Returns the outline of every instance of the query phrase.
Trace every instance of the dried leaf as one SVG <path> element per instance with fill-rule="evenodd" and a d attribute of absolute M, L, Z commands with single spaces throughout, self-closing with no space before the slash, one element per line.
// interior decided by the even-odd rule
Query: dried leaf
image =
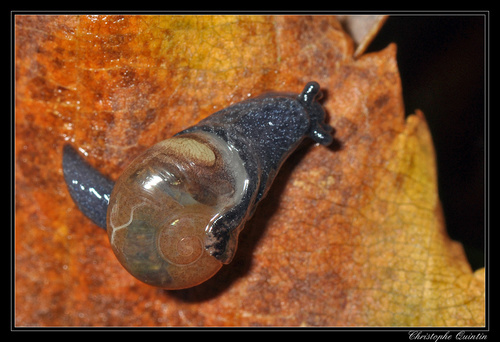
<path fill-rule="evenodd" d="M 436 187 L 436 166 L 431 138 L 421 111 L 404 119 L 401 85 L 392 45 L 380 52 L 353 58 L 353 42 L 333 16 L 16 16 L 16 132 L 15 321 L 17 326 L 80 326 L 84 325 L 145 326 L 307 325 L 340 326 L 370 325 L 383 326 L 431 325 L 440 326 L 484 326 L 484 268 L 473 274 L 460 245 L 447 237 Z M 130 160 L 153 143 L 170 136 L 227 105 L 268 90 L 299 91 L 308 80 L 317 80 L 326 92 L 324 102 L 337 140 L 331 148 L 305 144 L 286 162 L 270 192 L 240 236 L 240 246 L 234 261 L 205 284 L 182 291 L 164 291 L 139 283 L 122 268 L 112 253 L 105 233 L 83 217 L 72 202 L 64 184 L 61 167 L 62 147 L 67 141 L 80 149 L 92 164 L 115 179 Z"/>
<path fill-rule="evenodd" d="M 348 34 L 352 37 L 356 45 L 356 50 L 354 54 L 354 58 L 360 56 L 364 53 L 368 46 L 375 37 L 387 19 L 387 15 L 343 15 L 338 17 L 339 20 Z"/>

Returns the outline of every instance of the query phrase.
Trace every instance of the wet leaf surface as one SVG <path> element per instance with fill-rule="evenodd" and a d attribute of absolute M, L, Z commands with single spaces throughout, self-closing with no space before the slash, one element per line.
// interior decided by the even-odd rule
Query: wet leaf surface
<path fill-rule="evenodd" d="M 394 46 L 353 59 L 354 44 L 334 16 L 220 16 L 16 16 L 16 20 L 15 261 L 15 325 L 20 326 L 230 326 L 238 325 L 405 326 L 411 325 L 484 326 L 484 268 L 473 273 L 459 244 L 448 238 L 436 189 L 436 167 L 432 141 L 422 112 L 418 112 L 405 119 Z M 323 103 L 335 132 L 335 143 L 329 148 L 306 143 L 286 162 L 270 192 L 240 236 L 240 244 L 234 261 L 206 283 L 190 289 L 169 292 L 144 285 L 128 274 L 114 258 L 106 235 L 79 212 L 66 190 L 61 169 L 62 147 L 67 142 L 78 148 L 94 166 L 115 180 L 129 161 L 146 148 L 230 104 L 268 90 L 299 91 L 308 80 L 318 80 L 325 92 Z"/>

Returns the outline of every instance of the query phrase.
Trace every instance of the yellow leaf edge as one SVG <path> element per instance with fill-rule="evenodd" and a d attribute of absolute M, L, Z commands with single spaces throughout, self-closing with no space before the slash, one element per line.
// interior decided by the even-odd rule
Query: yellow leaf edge
<path fill-rule="evenodd" d="M 429 231 L 429 243 L 428 247 L 429 255 L 425 272 L 424 288 L 421 315 L 411 323 L 424 326 L 485 326 L 485 269 L 481 268 L 473 272 L 465 254 L 462 244 L 456 241 L 451 240 L 447 233 L 437 189 L 437 169 L 434 149 L 431 134 L 423 112 L 418 109 L 413 115 L 409 115 L 406 121 L 406 128 L 401 137 L 405 146 L 402 150 L 406 153 L 413 148 L 416 155 L 422 162 L 413 164 L 413 170 L 411 170 L 411 178 L 418 181 L 423 179 L 434 187 L 425 193 L 422 199 L 434 207 L 435 219 Z M 409 189 L 405 189 L 406 193 L 411 192 Z"/>

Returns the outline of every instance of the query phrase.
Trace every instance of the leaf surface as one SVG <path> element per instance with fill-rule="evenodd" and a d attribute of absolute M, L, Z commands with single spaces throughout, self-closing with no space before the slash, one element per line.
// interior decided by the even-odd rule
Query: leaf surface
<path fill-rule="evenodd" d="M 334 16 L 16 16 L 16 36 L 15 245 L 15 321 L 17 326 L 227 326 L 307 326 L 311 325 L 330 326 L 484 326 L 484 269 L 472 272 L 460 244 L 448 238 L 437 192 L 435 154 L 423 112 L 405 117 L 394 44 L 376 53 L 353 58 L 354 44 Z M 69 197 L 61 171 L 62 146 L 68 142 L 80 149 L 90 163 L 115 180 L 130 160 L 148 147 L 228 105 L 269 90 L 300 92 L 305 82 L 316 79 L 325 91 L 323 103 L 335 132 L 335 142 L 330 148 L 304 143 L 284 165 L 272 188 L 241 235 L 238 251 L 233 262 L 206 283 L 190 289 L 169 292 L 144 285 L 128 274 L 115 259 L 105 233 L 82 215 Z"/>

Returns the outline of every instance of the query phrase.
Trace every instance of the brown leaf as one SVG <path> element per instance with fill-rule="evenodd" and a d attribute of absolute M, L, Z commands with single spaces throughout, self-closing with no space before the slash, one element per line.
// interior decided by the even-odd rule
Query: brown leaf
<path fill-rule="evenodd" d="M 394 45 L 380 52 L 353 58 L 353 43 L 334 16 L 16 16 L 16 132 L 15 321 L 17 326 L 57 326 L 106 325 L 125 326 L 328 325 L 400 325 L 484 326 L 484 269 L 472 273 L 460 245 L 447 237 L 436 187 L 436 171 L 432 141 L 421 111 L 405 119 Z M 61 166 L 63 144 L 69 142 L 80 149 L 91 163 L 114 179 L 131 159 L 148 147 L 228 105 L 267 90 L 299 91 L 309 80 L 318 80 L 326 94 L 324 101 L 337 141 L 330 149 L 305 143 L 285 164 L 272 189 L 240 236 L 240 246 L 234 261 L 206 283 L 188 290 L 169 292 L 144 285 L 128 274 L 114 258 L 105 233 L 83 217 L 71 200 L 63 180 Z"/>
<path fill-rule="evenodd" d="M 337 17 L 346 31 L 352 38 L 356 45 L 356 49 L 353 57 L 358 57 L 364 53 L 368 46 L 376 36 L 388 17 L 387 15 L 341 15 Z"/>

